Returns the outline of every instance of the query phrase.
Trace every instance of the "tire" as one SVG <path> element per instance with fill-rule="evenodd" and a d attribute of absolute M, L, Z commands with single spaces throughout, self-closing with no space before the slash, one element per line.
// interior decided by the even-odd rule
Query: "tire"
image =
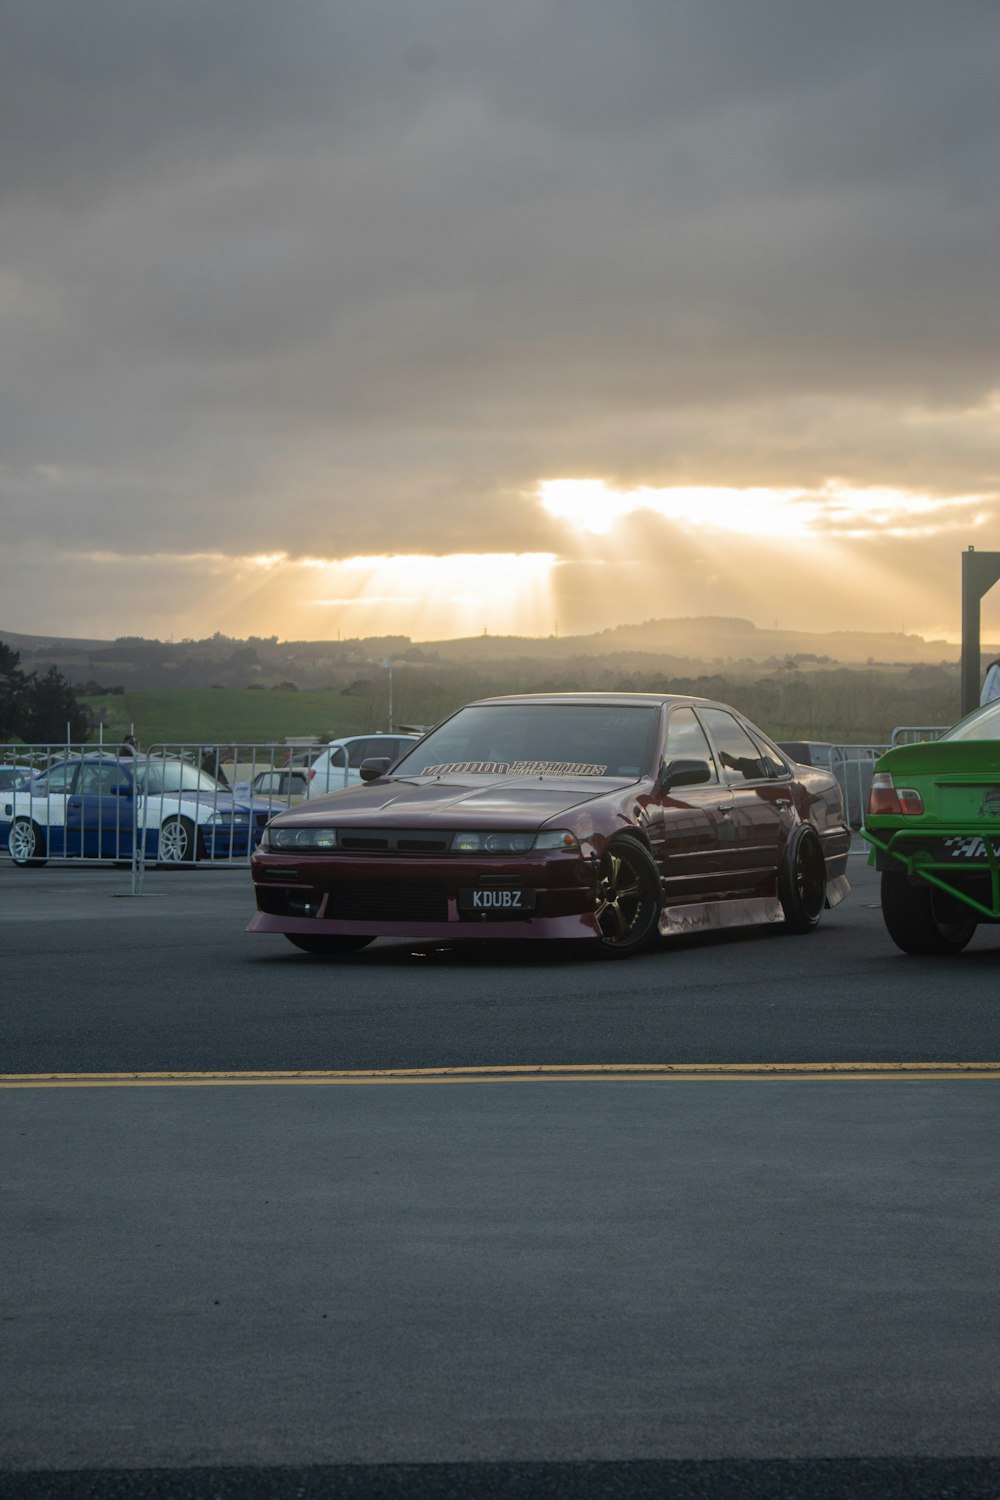
<path fill-rule="evenodd" d="M 598 876 L 598 898 L 595 914 L 601 928 L 600 951 L 607 957 L 626 958 L 651 946 L 658 935 L 662 893 L 658 868 L 646 848 L 634 838 L 618 837 L 609 842 L 601 858 Z"/>
<path fill-rule="evenodd" d="M 12 825 L 8 837 L 8 851 L 14 864 L 20 867 L 42 867 L 46 862 L 46 843 L 43 831 L 35 822 L 27 818 L 17 818 Z"/>
<path fill-rule="evenodd" d="M 175 816 L 165 820 L 161 826 L 159 834 L 157 860 L 158 864 L 192 864 L 199 858 L 199 848 L 194 825 L 189 818 Z"/>
<path fill-rule="evenodd" d="M 814 930 L 820 922 L 826 903 L 826 874 L 825 859 L 819 837 L 810 824 L 800 824 L 792 833 L 786 845 L 784 860 L 779 872 L 778 891 L 785 917 L 784 927 L 789 933 L 803 934 Z"/>
<path fill-rule="evenodd" d="M 339 957 L 346 956 L 365 947 L 374 941 L 374 937 L 348 936 L 285 934 L 288 941 L 297 948 L 310 954 L 331 957 Z"/>
<path fill-rule="evenodd" d="M 881 897 L 883 920 L 889 935 L 897 946 L 906 953 L 922 955 L 950 955 L 959 953 L 970 941 L 978 924 L 974 913 L 962 903 L 926 882 L 911 883 L 903 872 L 888 871 L 883 873 L 881 883 Z"/>

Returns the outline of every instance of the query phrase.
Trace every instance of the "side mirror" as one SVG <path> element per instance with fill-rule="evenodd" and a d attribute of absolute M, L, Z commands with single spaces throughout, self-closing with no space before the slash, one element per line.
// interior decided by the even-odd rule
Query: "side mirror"
<path fill-rule="evenodd" d="M 390 767 L 392 760 L 388 757 L 371 757 L 362 761 L 359 769 L 361 781 L 367 783 L 380 779 Z"/>
<path fill-rule="evenodd" d="M 131 797 L 133 793 L 132 783 L 128 782 L 123 782 L 114 785 L 111 789 L 112 795 L 121 798 Z"/>
<path fill-rule="evenodd" d="M 707 761 L 695 759 L 677 759 L 662 767 L 659 784 L 661 792 L 665 794 L 676 787 L 690 786 L 710 782 L 713 778 L 712 768 Z"/>

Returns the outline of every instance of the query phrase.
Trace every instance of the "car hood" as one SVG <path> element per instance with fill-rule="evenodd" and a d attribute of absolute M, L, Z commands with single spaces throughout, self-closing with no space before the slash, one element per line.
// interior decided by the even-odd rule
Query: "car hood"
<path fill-rule="evenodd" d="M 274 811 L 287 805 L 284 799 L 251 798 L 238 793 L 234 796 L 231 791 L 214 792 L 192 789 L 150 792 L 149 799 L 153 804 L 162 804 L 168 808 L 172 805 L 187 804 L 196 804 L 208 810 L 223 813 L 238 812 L 242 813 Z"/>
<path fill-rule="evenodd" d="M 391 779 L 335 792 L 309 801 L 280 816 L 279 822 L 325 826 L 364 825 L 375 818 L 401 826 L 472 828 L 515 826 L 536 828 L 567 812 L 611 794 L 621 794 L 622 778 L 610 785 L 605 777 L 597 788 L 593 778 L 565 777 L 506 777 L 494 779 L 441 778 L 430 781 Z"/>

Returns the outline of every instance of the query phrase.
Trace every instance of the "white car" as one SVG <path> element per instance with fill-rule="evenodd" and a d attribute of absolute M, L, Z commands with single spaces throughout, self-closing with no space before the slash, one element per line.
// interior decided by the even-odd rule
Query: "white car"
<path fill-rule="evenodd" d="M 309 769 L 308 798 L 361 784 L 360 767 L 363 760 L 386 757 L 391 765 L 419 739 L 421 735 L 405 733 L 400 734 L 375 733 L 366 735 L 350 736 L 332 741 L 313 761 Z"/>

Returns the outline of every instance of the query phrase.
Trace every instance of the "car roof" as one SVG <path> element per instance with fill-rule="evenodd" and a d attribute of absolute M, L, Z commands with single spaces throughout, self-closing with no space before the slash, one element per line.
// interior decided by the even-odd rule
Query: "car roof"
<path fill-rule="evenodd" d="M 389 738 L 397 739 L 404 738 L 419 739 L 420 735 L 410 732 L 392 730 L 394 731 L 379 731 L 361 732 L 329 741 L 324 750 L 339 746 L 353 743 L 358 740 Z"/>
<path fill-rule="evenodd" d="M 668 705 L 677 703 L 729 707 L 713 700 L 686 694 L 670 694 L 604 691 L 589 692 L 571 692 L 507 695 L 475 700 L 467 706 L 501 705 L 508 706 L 536 705 L 540 704 L 556 706 L 567 704 L 594 706 L 643 706 Z"/>

